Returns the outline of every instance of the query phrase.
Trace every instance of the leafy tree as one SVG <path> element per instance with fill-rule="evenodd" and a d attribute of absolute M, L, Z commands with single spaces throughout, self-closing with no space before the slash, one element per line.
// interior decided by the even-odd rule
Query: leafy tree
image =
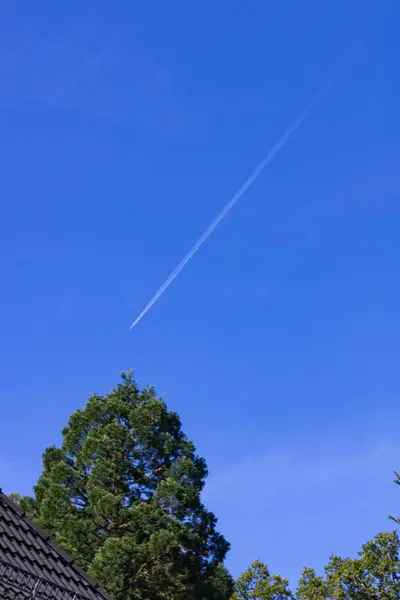
<path fill-rule="evenodd" d="M 271 575 L 267 566 L 262 561 L 254 561 L 250 567 L 239 577 L 235 583 L 235 592 L 231 600 L 283 600 L 293 598 L 288 586 L 288 580 L 277 575 Z"/>
<path fill-rule="evenodd" d="M 315 570 L 306 567 L 303 571 L 297 587 L 296 596 L 297 600 L 320 600 L 329 598 L 328 591 L 328 584 L 321 576 L 317 576 Z"/>
<path fill-rule="evenodd" d="M 20 493 L 18 492 L 14 492 L 7 495 L 8 499 L 18 506 L 20 505 L 22 497 Z"/>
<path fill-rule="evenodd" d="M 325 578 L 316 576 L 315 572 L 309 569 L 305 569 L 297 589 L 297 599 L 303 600 L 398 600 L 400 596 L 400 563 L 399 559 L 400 543 L 399 533 L 395 532 L 378 534 L 375 538 L 364 545 L 358 559 L 343 559 L 336 556 L 332 556 L 328 565 L 325 570 L 326 574 Z"/>
<path fill-rule="evenodd" d="M 394 481 L 395 484 L 400 486 L 400 473 L 399 473 L 396 471 L 394 471 L 395 478 Z M 389 518 L 395 522 L 395 523 L 400 524 L 400 518 L 396 518 L 390 515 Z"/>
<path fill-rule="evenodd" d="M 165 599 L 184 600 L 227 600 L 232 594 L 232 580 L 222 563 L 230 545 L 216 530 L 216 517 L 203 506 L 200 497 L 207 473 L 205 461 L 197 455 L 194 446 L 183 433 L 178 415 L 167 410 L 165 403 L 157 397 L 153 388 L 140 390 L 130 372 L 122 375 L 122 381 L 106 396 L 92 395 L 84 407 L 73 413 L 62 433 L 63 441 L 60 448 L 50 447 L 43 454 L 43 472 L 34 489 L 34 497 L 18 499 L 28 514 L 117 600 Z"/>

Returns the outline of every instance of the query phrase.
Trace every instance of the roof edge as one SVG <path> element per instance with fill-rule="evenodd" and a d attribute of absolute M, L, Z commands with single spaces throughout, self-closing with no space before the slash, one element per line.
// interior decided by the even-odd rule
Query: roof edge
<path fill-rule="evenodd" d="M 19 515 L 23 521 L 41 537 L 53 550 L 59 554 L 60 558 L 68 564 L 82 577 L 86 580 L 89 585 L 93 588 L 106 600 L 114 600 L 99 584 L 80 567 L 75 563 L 73 558 L 66 552 L 62 549 L 52 540 L 47 532 L 31 520 L 21 508 L 4 494 L 0 486 L 0 499 L 7 504 L 9 508 Z"/>

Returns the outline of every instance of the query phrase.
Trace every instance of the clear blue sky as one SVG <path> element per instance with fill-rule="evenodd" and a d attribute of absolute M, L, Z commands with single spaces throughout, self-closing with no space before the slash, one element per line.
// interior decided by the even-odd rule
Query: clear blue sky
<path fill-rule="evenodd" d="M 386 514 L 400 512 L 400 493 L 392 483 L 392 469 L 400 469 L 399 270 L 400 248 L 400 51 L 398 6 L 352 67 L 250 191 L 246 194 L 159 302 L 132 333 L 127 328 L 150 297 L 326 77 L 383 14 L 378 0 L 190 1 L 97 2 L 4 2 L 0 28 L 1 308 L 0 379 L 1 398 L 0 479 L 5 490 L 28 492 L 41 470 L 41 453 L 46 445 L 59 442 L 59 433 L 68 416 L 94 391 L 105 393 L 117 382 L 120 371 L 133 366 L 141 384 L 153 383 L 171 408 L 181 413 L 185 430 L 209 463 L 210 476 L 204 499 L 217 514 L 221 530 L 233 542 L 228 564 L 236 575 L 256 557 L 268 562 L 272 568 L 295 579 L 304 563 L 320 569 L 330 553 L 353 554 L 373 533 L 390 527 Z"/>

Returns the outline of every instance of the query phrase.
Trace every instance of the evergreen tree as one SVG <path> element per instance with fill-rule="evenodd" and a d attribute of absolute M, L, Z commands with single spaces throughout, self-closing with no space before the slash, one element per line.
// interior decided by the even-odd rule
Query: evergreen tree
<path fill-rule="evenodd" d="M 183 433 L 178 415 L 170 411 L 152 388 L 139 389 L 131 373 L 126 373 L 113 391 L 106 396 L 92 395 L 84 407 L 73 413 L 62 433 L 63 441 L 60 448 L 50 447 L 43 453 L 44 470 L 34 489 L 34 498 L 19 498 L 19 503 L 36 522 L 117 600 L 165 599 L 184 600 L 227 600 L 232 592 L 232 581 L 223 564 L 229 545 L 222 535 L 216 532 L 216 517 L 203 506 L 200 495 L 208 472 L 205 461 L 197 455 L 194 446 Z"/>

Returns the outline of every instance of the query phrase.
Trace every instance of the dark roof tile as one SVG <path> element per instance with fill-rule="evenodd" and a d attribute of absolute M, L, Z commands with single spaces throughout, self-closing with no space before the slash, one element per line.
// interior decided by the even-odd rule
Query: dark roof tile
<path fill-rule="evenodd" d="M 55 550 L 58 554 L 62 556 L 67 563 L 68 564 L 72 563 L 73 561 L 72 557 L 69 555 L 63 550 L 56 545 L 53 541 L 49 539 L 48 544 L 51 548 Z"/>
<path fill-rule="evenodd" d="M 38 535 L 44 540 L 48 540 L 49 539 L 49 535 L 40 527 L 33 522 L 28 517 L 24 516 L 23 518 L 25 522 L 30 528 L 35 530 Z"/>
<path fill-rule="evenodd" d="M 6 600 L 20 600 L 30 595 L 24 587 L 28 586 L 32 587 L 32 582 L 39 578 L 53 586 L 55 592 L 54 596 L 71 600 L 75 594 L 86 600 L 113 600 L 110 596 L 90 577 L 79 567 L 73 563 L 73 559 L 53 542 L 45 531 L 26 517 L 19 507 L 2 494 L 0 489 L 0 598 Z M 46 598 L 51 598 L 46 591 Z"/>

